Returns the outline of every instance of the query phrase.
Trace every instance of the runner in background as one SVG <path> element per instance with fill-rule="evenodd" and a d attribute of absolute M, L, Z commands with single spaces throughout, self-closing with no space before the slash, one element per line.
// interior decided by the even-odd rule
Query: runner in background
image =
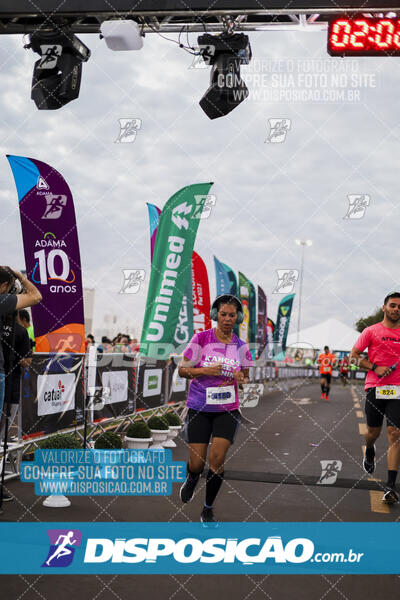
<path fill-rule="evenodd" d="M 341 359 L 340 363 L 340 376 L 343 386 L 346 386 L 348 382 L 349 364 L 349 359 L 348 354 Z"/>
<path fill-rule="evenodd" d="M 318 358 L 317 361 L 320 367 L 321 398 L 328 401 L 329 399 L 330 385 L 332 374 L 333 366 L 335 366 L 337 360 L 335 355 L 329 352 L 329 347 L 325 345 L 324 349 L 324 353 L 321 353 Z"/>

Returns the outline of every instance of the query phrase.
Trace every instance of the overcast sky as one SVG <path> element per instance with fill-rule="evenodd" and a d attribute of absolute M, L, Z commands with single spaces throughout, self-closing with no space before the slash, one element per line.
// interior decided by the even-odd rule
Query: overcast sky
<path fill-rule="evenodd" d="M 36 158 L 52 165 L 61 172 L 73 192 L 79 234 L 84 286 L 95 288 L 95 330 L 101 328 L 108 315 L 118 315 L 121 323 L 131 323 L 131 332 L 140 335 L 150 273 L 149 230 L 146 201 L 162 206 L 175 191 L 190 183 L 212 181 L 216 202 L 208 219 L 201 220 L 195 248 L 207 264 L 212 297 L 215 293 L 214 255 L 264 288 L 268 296 L 268 312 L 274 320 L 281 295 L 272 293 L 277 283 L 276 269 L 299 269 L 301 252 L 294 239 L 312 239 L 313 246 L 305 249 L 302 327 L 308 327 L 332 316 L 350 325 L 379 306 L 387 292 L 399 288 L 398 209 L 400 125 L 398 99 L 400 88 L 399 58 L 332 59 L 326 54 L 326 32 L 250 32 L 254 63 L 243 69 L 251 96 L 228 116 L 210 122 L 197 104 L 209 84 L 209 69 L 190 68 L 192 57 L 176 45 L 154 34 L 147 35 L 141 52 L 113 52 L 95 35 L 80 37 L 93 51 L 89 62 L 84 64 L 80 98 L 57 111 L 38 111 L 30 97 L 32 70 L 37 55 L 24 49 L 21 36 L 0 36 L 0 196 L 2 204 L 2 263 L 21 268 L 24 262 L 16 189 L 5 155 L 9 153 Z M 138 294 L 118 294 L 123 282 L 122 269 L 144 269 L 147 277 Z M 116 143 L 120 118 L 139 118 L 143 123 L 134 143 Z M 362 219 L 345 219 L 349 194 L 368 194 L 371 200 Z M 267 119 L 291 119 L 291 126 L 283 143 L 266 143 L 270 128 Z M 289 93 L 308 89 L 312 98 L 307 102 L 289 102 Z M 317 101 L 323 89 L 329 89 L 335 102 Z M 286 92 L 283 101 L 274 101 L 270 96 L 273 90 Z M 290 331 L 297 328 L 297 297 Z M 333 80 L 335 72 L 343 75 Z"/>

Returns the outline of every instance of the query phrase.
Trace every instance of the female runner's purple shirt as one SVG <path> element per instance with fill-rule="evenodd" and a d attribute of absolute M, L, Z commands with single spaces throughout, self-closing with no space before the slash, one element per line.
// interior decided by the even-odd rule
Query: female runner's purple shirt
<path fill-rule="evenodd" d="M 220 376 L 203 376 L 195 378 L 190 381 L 187 403 L 188 408 L 209 412 L 219 412 L 235 410 L 239 408 L 238 388 L 237 383 L 232 374 L 233 372 L 252 366 L 252 358 L 247 344 L 232 333 L 232 341 L 228 344 L 218 341 L 213 328 L 194 335 L 183 353 L 184 358 L 191 362 L 191 366 L 197 368 L 223 364 L 223 369 Z M 234 386 L 235 394 L 235 401 L 228 404 L 206 404 L 207 388 L 213 387 Z"/>

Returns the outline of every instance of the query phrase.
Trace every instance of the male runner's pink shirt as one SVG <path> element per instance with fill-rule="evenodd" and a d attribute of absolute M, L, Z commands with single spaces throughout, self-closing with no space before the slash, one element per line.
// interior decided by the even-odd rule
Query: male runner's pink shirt
<path fill-rule="evenodd" d="M 382 325 L 382 323 L 378 323 L 364 329 L 354 345 L 357 349 L 361 352 L 368 348 L 368 358 L 370 362 L 377 364 L 377 366 L 391 366 L 399 362 L 395 370 L 390 375 L 383 377 L 379 377 L 372 371 L 368 371 L 365 382 L 365 389 L 387 385 L 400 385 L 400 327 L 393 329 L 388 328 Z"/>

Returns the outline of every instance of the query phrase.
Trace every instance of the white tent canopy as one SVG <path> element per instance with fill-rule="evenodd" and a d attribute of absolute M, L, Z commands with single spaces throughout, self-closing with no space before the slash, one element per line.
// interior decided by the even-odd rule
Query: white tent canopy
<path fill-rule="evenodd" d="M 360 334 L 359 332 L 334 318 L 331 318 L 317 325 L 301 330 L 298 337 L 299 342 L 297 344 L 297 332 L 288 335 L 287 343 L 287 347 L 292 347 L 322 349 L 328 345 L 331 351 L 350 351 Z"/>

